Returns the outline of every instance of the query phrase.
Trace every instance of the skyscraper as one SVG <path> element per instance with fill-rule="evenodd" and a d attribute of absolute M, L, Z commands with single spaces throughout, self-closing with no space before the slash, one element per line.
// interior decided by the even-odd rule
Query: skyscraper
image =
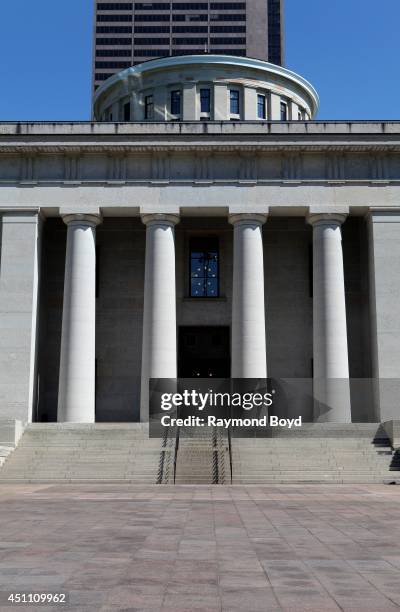
<path fill-rule="evenodd" d="M 158 57 L 204 53 L 213 53 L 252 57 L 283 65 L 283 0 L 256 0 L 211 2 L 211 1 L 198 2 L 191 0 L 184 2 L 120 2 L 113 0 L 106 2 L 95 0 L 94 54 L 93 65 L 93 83 L 94 89 L 110 76 L 124 68 Z"/>

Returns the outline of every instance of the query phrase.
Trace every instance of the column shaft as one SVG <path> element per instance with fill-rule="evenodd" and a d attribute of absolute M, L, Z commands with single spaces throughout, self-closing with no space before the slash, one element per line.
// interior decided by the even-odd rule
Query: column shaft
<path fill-rule="evenodd" d="M 308 220 L 313 227 L 313 335 L 314 357 L 314 421 L 351 423 L 351 411 L 347 333 L 345 292 L 341 225 L 345 219 L 345 215 L 311 215 Z"/>
<path fill-rule="evenodd" d="M 175 243 L 174 226 L 179 220 L 179 216 L 171 215 L 155 214 L 153 215 L 143 215 L 142 219 L 146 226 L 146 247 L 144 303 L 142 361 L 141 402 L 141 421 L 148 422 L 149 414 L 149 378 L 177 378 L 176 288 L 175 269 Z"/>
<path fill-rule="evenodd" d="M 95 422 L 95 335 L 96 313 L 96 226 L 100 221 L 100 217 L 93 215 L 69 215 L 62 217 L 68 226 L 65 271 L 62 331 L 58 408 L 58 421 L 90 423 Z"/>
<path fill-rule="evenodd" d="M 262 215 L 237 214 L 230 217 L 230 221 L 234 227 L 233 299 L 232 310 L 232 378 L 267 378 L 265 322 L 264 271 L 262 227 L 267 218 Z"/>

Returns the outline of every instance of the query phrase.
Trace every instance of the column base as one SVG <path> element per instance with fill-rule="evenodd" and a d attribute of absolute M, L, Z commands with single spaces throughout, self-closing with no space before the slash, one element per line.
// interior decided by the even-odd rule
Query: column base
<path fill-rule="evenodd" d="M 350 384 L 349 379 L 316 379 L 313 386 L 314 402 L 314 422 L 319 423 L 351 423 L 351 407 Z"/>

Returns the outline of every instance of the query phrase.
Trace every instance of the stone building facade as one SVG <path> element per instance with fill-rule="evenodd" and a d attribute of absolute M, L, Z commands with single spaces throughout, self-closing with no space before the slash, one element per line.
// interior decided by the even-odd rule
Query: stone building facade
<path fill-rule="evenodd" d="M 234 84 L 231 65 L 216 57 L 205 80 L 230 112 L 231 89 L 239 90 L 239 116 L 201 121 L 200 83 L 204 83 L 204 66 L 172 63 L 156 64 L 152 76 L 137 71 L 114 78 L 98 91 L 95 103 L 98 122 L 46 123 L 4 123 L 0 125 L 0 418 L 27 421 L 146 421 L 148 378 L 205 377 L 265 378 L 305 381 L 315 392 L 295 406 L 306 421 L 375 422 L 398 418 L 398 384 L 400 374 L 400 122 L 319 122 L 312 119 L 319 103 L 312 86 L 296 75 L 266 64 L 238 63 Z M 166 89 L 190 68 L 194 82 L 186 88 L 182 79 L 183 116 L 134 117 L 143 110 L 145 78 L 161 79 Z M 265 96 L 266 112 L 285 103 L 293 116 L 257 118 L 259 96 Z M 118 121 L 127 99 L 130 103 L 131 121 Z M 167 108 L 170 92 L 154 108 Z M 109 105 L 116 117 L 106 122 Z"/>

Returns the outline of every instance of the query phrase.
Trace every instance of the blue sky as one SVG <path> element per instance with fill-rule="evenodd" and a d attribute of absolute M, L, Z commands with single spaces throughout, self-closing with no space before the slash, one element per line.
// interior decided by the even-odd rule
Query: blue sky
<path fill-rule="evenodd" d="M 400 34 L 400 0 L 286 0 L 286 66 L 310 80 L 319 92 L 321 100 L 319 119 L 400 119 Z M 92 21 L 93 0 L 10 0 L 1 3 L 0 42 L 0 120 L 87 120 L 90 116 Z"/>

